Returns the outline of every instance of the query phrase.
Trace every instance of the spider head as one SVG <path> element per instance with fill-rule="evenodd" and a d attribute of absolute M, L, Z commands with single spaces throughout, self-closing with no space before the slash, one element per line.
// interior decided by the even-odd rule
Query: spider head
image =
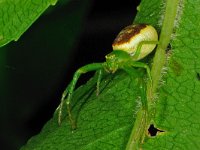
<path fill-rule="evenodd" d="M 111 73 L 115 73 L 118 69 L 119 68 L 123 66 L 127 61 L 131 59 L 130 55 L 126 52 L 119 50 L 115 50 L 105 56 L 106 60 L 105 65 L 105 70 Z"/>

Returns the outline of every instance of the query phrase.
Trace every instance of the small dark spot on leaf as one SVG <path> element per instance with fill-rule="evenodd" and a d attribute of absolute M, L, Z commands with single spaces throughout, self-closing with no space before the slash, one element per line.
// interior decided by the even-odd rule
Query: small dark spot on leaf
<path fill-rule="evenodd" d="M 174 59 L 172 59 L 170 66 L 172 70 L 175 74 L 176 76 L 180 76 L 184 68 L 182 66 L 179 62 Z"/>
<path fill-rule="evenodd" d="M 199 80 L 200 82 L 200 73 L 197 72 L 196 75 L 197 80 Z"/>
<path fill-rule="evenodd" d="M 156 129 L 152 123 L 149 127 L 148 132 L 150 136 L 155 136 L 159 133 L 162 132 L 166 132 L 157 128 Z"/>

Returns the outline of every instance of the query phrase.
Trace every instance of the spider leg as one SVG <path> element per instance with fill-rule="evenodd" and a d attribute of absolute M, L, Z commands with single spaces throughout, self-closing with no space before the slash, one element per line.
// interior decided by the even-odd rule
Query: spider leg
<path fill-rule="evenodd" d="M 65 98 L 68 92 L 69 87 L 70 83 L 65 90 L 62 95 L 61 101 L 57 109 L 58 111 L 58 124 L 61 125 L 62 117 L 62 111 Z"/>
<path fill-rule="evenodd" d="M 130 61 L 130 65 L 134 67 L 143 68 L 146 70 L 148 78 L 150 82 L 150 83 L 152 87 L 152 79 L 150 69 L 148 65 L 146 64 L 145 63 L 132 61 L 131 63 Z"/>
<path fill-rule="evenodd" d="M 134 125 L 132 129 L 132 131 L 130 135 L 128 143 L 126 147 L 127 150 L 132 149 L 139 149 L 140 145 L 140 144 L 144 142 L 145 134 L 146 130 L 147 132 L 148 120 L 148 105 L 146 91 L 146 85 L 143 79 L 140 78 L 138 81 L 138 84 L 140 92 L 141 102 L 141 106 L 138 110 L 135 120 Z M 141 67 L 146 69 L 148 77 L 149 77 L 151 83 L 151 81 L 150 70 L 148 66 L 148 65 L 145 64 L 140 62 L 132 62 L 131 65 L 133 67 Z"/>
<path fill-rule="evenodd" d="M 96 88 L 97 86 L 96 92 L 97 97 L 98 96 L 100 91 L 100 84 L 102 77 L 102 69 L 101 69 L 99 70 L 98 71 L 98 76 L 97 83 Z"/>
<path fill-rule="evenodd" d="M 132 57 L 136 60 L 138 60 L 138 58 L 141 52 L 142 46 L 148 44 L 159 44 L 159 42 L 157 41 L 143 41 L 139 43 L 136 50 L 134 56 Z"/>
<path fill-rule="evenodd" d="M 94 64 L 89 64 L 84 66 L 80 68 L 74 73 L 73 78 L 71 82 L 68 86 L 66 90 L 64 92 L 62 96 L 59 112 L 58 121 L 60 124 L 61 122 L 62 109 L 64 101 L 66 98 L 67 111 L 70 123 L 72 127 L 72 129 L 76 129 L 76 124 L 73 118 L 73 116 L 71 112 L 71 108 L 70 105 L 72 97 L 76 84 L 78 80 L 81 75 L 88 72 L 93 71 L 99 70 L 103 68 L 103 63 L 92 63 Z M 98 85 L 100 84 L 98 83 L 97 83 Z M 68 96 L 67 97 L 67 98 L 64 97 Z M 100 82 L 99 80 L 98 82 Z"/>

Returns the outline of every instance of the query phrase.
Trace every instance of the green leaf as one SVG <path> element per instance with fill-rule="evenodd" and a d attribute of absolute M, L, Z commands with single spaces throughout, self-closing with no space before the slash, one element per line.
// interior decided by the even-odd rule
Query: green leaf
<path fill-rule="evenodd" d="M 56 112 L 52 120 L 47 123 L 41 133 L 37 136 L 31 139 L 26 146 L 22 148 L 22 150 L 31 149 L 64 149 L 71 149 L 69 150 L 78 149 L 113 149 L 124 149 L 129 137 L 129 133 L 132 128 L 136 115 L 141 103 L 139 97 L 140 93 L 137 87 L 138 82 L 138 78 L 133 78 L 127 75 L 124 71 L 120 71 L 114 75 L 109 75 L 105 77 L 101 84 L 101 92 L 99 96 L 96 95 L 96 85 L 97 75 L 93 78 L 85 85 L 81 87 L 74 93 L 73 102 L 73 113 L 77 121 L 77 130 L 71 132 L 71 127 L 65 116 L 60 128 L 57 122 L 58 115 Z M 64 108 L 63 111 L 66 116 L 66 108 Z"/>
<path fill-rule="evenodd" d="M 54 5 L 58 1 L 56 0 L 8 0 L 4 0 L 0 1 L 0 46 L 2 46 L 12 41 L 13 40 L 17 41 L 20 37 L 31 25 L 50 5 Z"/>
<path fill-rule="evenodd" d="M 166 57 L 168 57 L 165 66 L 161 66 L 163 70 L 159 76 L 162 76 L 158 85 L 157 91 L 154 93 L 154 100 L 153 107 L 155 113 L 150 120 L 154 127 L 165 132 L 157 132 L 156 136 L 152 137 L 148 135 L 146 130 L 145 138 L 140 147 L 147 150 L 154 149 L 200 149 L 200 135 L 198 134 L 200 129 L 200 105 L 199 101 L 200 93 L 200 82 L 199 78 L 200 68 L 200 40 L 199 35 L 200 27 L 199 0 L 193 0 L 189 1 L 184 1 L 180 1 L 175 22 L 175 26 L 170 44 L 172 48 L 167 51 Z M 142 95 L 139 89 L 138 80 L 143 80 L 143 75 L 139 75 L 139 70 L 132 79 L 126 72 L 120 71 L 113 75 L 109 75 L 105 77 L 101 84 L 101 92 L 99 96 L 95 96 L 95 86 L 96 76 L 85 85 L 79 88 L 74 94 L 72 106 L 73 106 L 73 113 L 76 117 L 78 128 L 74 132 L 70 131 L 70 127 L 66 116 L 59 128 L 57 124 L 57 111 L 51 120 L 44 127 L 40 134 L 30 139 L 27 144 L 21 150 L 32 149 L 83 149 L 101 149 L 108 150 L 113 149 L 120 150 L 125 149 L 136 120 L 138 111 L 141 106 L 139 97 Z M 139 8 L 139 12 L 136 18 L 135 22 L 140 23 L 147 23 L 155 25 L 159 32 L 165 12 L 165 4 L 160 0 L 149 1 L 143 0 Z M 160 65 L 154 63 L 153 66 Z M 170 4 L 173 6 L 173 2 Z"/>

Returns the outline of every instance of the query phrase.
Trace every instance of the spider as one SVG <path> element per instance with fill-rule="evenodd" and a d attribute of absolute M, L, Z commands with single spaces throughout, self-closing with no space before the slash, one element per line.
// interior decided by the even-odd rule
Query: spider
<path fill-rule="evenodd" d="M 65 101 L 66 99 L 67 111 L 69 119 L 72 129 L 76 129 L 76 124 L 73 118 L 71 111 L 70 105 L 75 87 L 76 84 L 78 80 L 81 75 L 91 71 L 98 71 L 97 88 L 97 96 L 99 93 L 99 87 L 101 80 L 102 75 L 102 71 L 104 70 L 109 73 L 114 73 L 119 69 L 125 70 L 125 68 L 130 67 L 137 67 L 146 69 L 147 75 L 151 83 L 152 83 L 151 75 L 149 66 L 147 64 L 137 61 L 143 58 L 153 51 L 156 46 L 157 43 L 158 45 L 158 35 L 156 30 L 151 25 L 143 24 L 134 24 L 126 27 L 118 34 L 112 45 L 113 49 L 113 51 L 105 56 L 106 60 L 105 62 L 99 63 L 94 63 L 88 64 L 80 68 L 74 73 L 72 81 L 70 83 L 63 93 L 62 95 L 61 102 L 58 108 L 59 112 L 58 113 L 58 123 L 61 124 L 62 112 L 62 108 Z"/>

